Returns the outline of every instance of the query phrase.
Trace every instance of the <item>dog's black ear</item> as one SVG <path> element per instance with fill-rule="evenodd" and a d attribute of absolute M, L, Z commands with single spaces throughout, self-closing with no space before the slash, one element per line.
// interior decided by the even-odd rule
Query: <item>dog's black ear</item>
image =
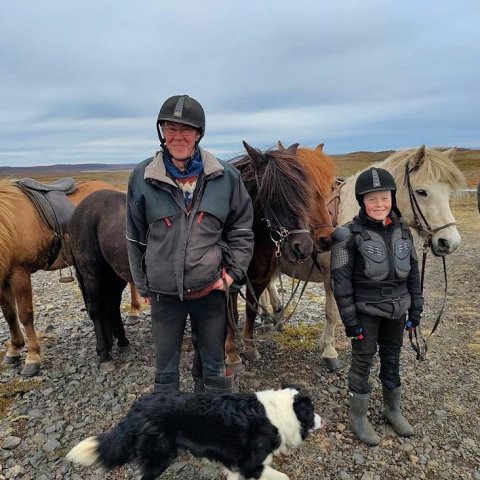
<path fill-rule="evenodd" d="M 314 407 L 312 402 L 309 396 L 300 394 L 297 394 L 294 399 L 293 407 L 296 415 L 300 423 L 301 427 L 301 435 L 304 439 L 307 435 L 309 430 L 313 428 L 315 421 L 315 416 Z"/>
<path fill-rule="evenodd" d="M 299 386 L 294 384 L 282 382 L 281 387 L 281 389 L 290 389 L 288 388 L 294 389 L 298 391 L 302 390 L 301 389 Z"/>

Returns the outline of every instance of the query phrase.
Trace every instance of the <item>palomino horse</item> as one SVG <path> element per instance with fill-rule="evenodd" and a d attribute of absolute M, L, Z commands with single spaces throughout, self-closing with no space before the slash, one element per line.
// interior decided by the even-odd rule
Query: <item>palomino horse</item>
<path fill-rule="evenodd" d="M 403 221 L 418 233 L 420 237 L 429 242 L 432 252 L 437 256 L 446 256 L 455 251 L 460 244 L 460 238 L 449 203 L 452 191 L 464 187 L 464 176 L 453 162 L 455 157 L 456 148 L 442 152 L 422 146 L 417 149 L 399 151 L 373 166 L 388 169 L 396 180 L 397 190 L 396 197 L 398 206 L 403 216 Z M 317 262 L 310 277 L 310 281 L 323 282 L 326 293 L 325 311 L 326 319 L 326 326 L 320 341 L 322 356 L 331 371 L 340 367 L 335 346 L 335 328 L 340 319 L 336 303 L 330 285 L 330 253 L 324 253 L 317 256 Z M 358 212 L 359 207 L 355 197 L 354 188 L 358 173 L 347 179 L 341 188 L 337 225 L 341 225 L 351 220 Z M 296 278 L 305 279 L 313 265 L 311 261 L 304 263 L 302 271 L 298 272 L 298 266 L 281 259 L 281 272 Z M 273 283 L 268 289 L 273 308 L 277 308 L 280 302 Z"/>
<path fill-rule="evenodd" d="M 278 260 L 285 262 L 293 268 L 301 270 L 301 265 L 309 259 L 314 251 L 325 251 L 330 248 L 333 229 L 326 202 L 331 189 L 334 176 L 334 163 L 322 150 L 323 144 L 314 149 L 301 148 L 297 150 L 298 143 L 286 149 L 279 144 L 279 149 L 262 153 L 245 144 L 248 155 L 233 163 L 242 172 L 242 178 L 254 204 L 254 221 L 253 228 L 255 236 L 254 254 L 247 273 L 256 298 L 259 298 L 278 270 Z M 254 341 L 254 326 L 257 309 L 252 291 L 247 288 L 246 299 L 246 318 L 243 333 L 244 355 L 247 360 L 252 360 L 260 357 Z M 234 329 L 229 325 L 226 344 L 226 364 L 232 367 L 240 367 L 242 362 L 235 350 Z M 236 297 L 234 293 L 233 300 L 236 312 Z"/>
<path fill-rule="evenodd" d="M 64 267 L 70 263 L 68 247 L 63 249 L 55 262 L 49 266 L 51 253 L 55 240 L 55 234 L 42 220 L 32 203 L 20 189 L 9 181 L 0 181 L 0 306 L 9 327 L 10 335 L 7 351 L 2 363 L 6 365 L 15 365 L 20 362 L 22 350 L 26 344 L 19 322 L 23 325 L 27 340 L 27 354 L 22 374 L 28 376 L 37 375 L 41 362 L 41 347 L 34 326 L 34 320 L 32 300 L 31 274 L 40 269 L 53 270 Z M 75 206 L 92 191 L 102 189 L 114 189 L 110 184 L 99 181 L 78 183 L 77 190 L 68 197 Z"/>

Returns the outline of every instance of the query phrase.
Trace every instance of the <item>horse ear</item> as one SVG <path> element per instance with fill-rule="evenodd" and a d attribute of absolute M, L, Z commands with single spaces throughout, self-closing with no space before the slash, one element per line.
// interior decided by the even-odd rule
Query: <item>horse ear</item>
<path fill-rule="evenodd" d="M 286 149 L 281 141 L 279 140 L 277 143 L 279 151 L 280 150 L 286 150 Z"/>
<path fill-rule="evenodd" d="M 323 151 L 324 143 L 321 143 L 317 145 L 316 148 L 318 150 Z"/>
<path fill-rule="evenodd" d="M 456 156 L 457 151 L 457 147 L 453 147 L 449 149 L 448 149 L 443 152 L 451 161 L 454 161 Z"/>
<path fill-rule="evenodd" d="M 247 142 L 243 141 L 244 148 L 246 149 L 247 153 L 255 164 L 259 167 L 263 162 L 264 164 L 264 155 L 258 150 L 250 146 Z"/>
<path fill-rule="evenodd" d="M 297 154 L 297 150 L 299 145 L 299 143 L 294 143 L 287 148 L 287 152 L 293 155 L 295 155 Z"/>
<path fill-rule="evenodd" d="M 415 153 L 412 163 L 412 168 L 417 169 L 423 164 L 425 156 L 425 152 L 426 146 L 422 144 Z"/>

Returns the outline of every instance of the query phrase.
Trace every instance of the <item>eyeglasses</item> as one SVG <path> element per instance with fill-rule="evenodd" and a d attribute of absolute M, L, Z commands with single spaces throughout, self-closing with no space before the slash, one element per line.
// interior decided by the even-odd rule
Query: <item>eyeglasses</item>
<path fill-rule="evenodd" d="M 164 126 L 163 129 L 164 133 L 170 136 L 174 136 L 178 133 L 179 133 L 184 137 L 190 137 L 194 135 L 197 131 L 195 128 L 186 126 L 178 127 L 171 126 L 167 125 L 169 126 Z"/>

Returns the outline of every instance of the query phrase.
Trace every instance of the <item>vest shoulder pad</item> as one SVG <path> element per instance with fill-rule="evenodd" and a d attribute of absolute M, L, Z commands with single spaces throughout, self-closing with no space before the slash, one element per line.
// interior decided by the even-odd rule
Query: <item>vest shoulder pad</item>
<path fill-rule="evenodd" d="M 332 235 L 332 239 L 333 239 L 335 243 L 339 243 L 347 239 L 351 234 L 350 228 L 346 227 L 347 226 L 343 226 L 335 229 Z"/>

